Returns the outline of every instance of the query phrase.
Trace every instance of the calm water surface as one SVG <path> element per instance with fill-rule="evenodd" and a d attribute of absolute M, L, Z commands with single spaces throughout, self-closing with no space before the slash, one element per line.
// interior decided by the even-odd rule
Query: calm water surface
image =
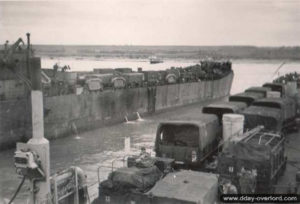
<path fill-rule="evenodd" d="M 152 151 L 157 124 L 161 121 L 182 114 L 191 113 L 202 110 L 198 104 L 186 107 L 156 115 L 147 117 L 140 121 L 125 123 L 98 129 L 72 136 L 55 140 L 50 142 L 51 160 L 51 172 L 53 173 L 66 168 L 72 165 L 81 167 L 87 173 L 91 196 L 96 195 L 97 169 L 99 165 L 110 165 L 112 161 L 117 158 L 123 158 L 124 154 L 124 137 L 128 135 L 131 139 L 132 154 L 138 152 L 141 146 L 145 146 L 148 151 Z M 134 69 L 141 67 L 145 70 L 155 70 L 164 69 L 173 66 L 187 66 L 197 63 L 197 61 L 167 61 L 160 64 L 150 65 L 148 60 L 109 60 L 99 61 L 87 59 L 83 60 L 65 59 L 42 59 L 42 67 L 46 68 L 52 67 L 54 63 L 58 61 L 62 65 L 69 64 L 73 71 L 91 70 L 94 68 L 104 68 L 131 67 Z M 257 86 L 271 80 L 275 71 L 282 62 L 276 61 L 240 61 L 232 63 L 235 75 L 231 93 L 236 93 L 242 91 L 250 86 Z M 20 179 L 15 172 L 13 161 L 13 155 L 14 149 L 0 152 L 0 204 L 3 200 L 11 197 L 19 183 Z M 292 71 L 296 71 L 300 72 L 300 62 L 294 62 L 284 65 L 280 72 L 281 75 Z M 25 183 L 15 203 L 26 203 L 25 199 L 27 194 L 28 183 Z M 120 162 L 115 165 L 121 165 Z M 106 173 L 100 176 L 106 176 Z"/>

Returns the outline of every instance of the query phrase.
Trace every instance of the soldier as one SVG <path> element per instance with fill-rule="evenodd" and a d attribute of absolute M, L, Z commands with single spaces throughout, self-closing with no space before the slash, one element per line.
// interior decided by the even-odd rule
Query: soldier
<path fill-rule="evenodd" d="M 8 46 L 9 42 L 7 39 L 4 45 L 5 51 L 7 51 L 8 50 Z"/>
<path fill-rule="evenodd" d="M 139 157 L 139 158 L 143 159 L 141 158 L 145 158 L 150 157 L 150 154 L 147 152 L 146 151 L 145 147 L 141 147 L 141 151 Z"/>
<path fill-rule="evenodd" d="M 222 187 L 222 194 L 237 194 L 238 192 L 236 187 L 234 187 L 236 186 L 232 184 L 230 180 L 226 179 L 225 179 L 223 184 Z"/>
<path fill-rule="evenodd" d="M 250 170 L 245 170 L 244 166 L 243 168 L 242 166 L 241 173 L 239 173 L 239 181 L 242 195 L 243 194 L 248 194 L 255 193 L 256 183 L 256 170 L 248 171 Z"/>

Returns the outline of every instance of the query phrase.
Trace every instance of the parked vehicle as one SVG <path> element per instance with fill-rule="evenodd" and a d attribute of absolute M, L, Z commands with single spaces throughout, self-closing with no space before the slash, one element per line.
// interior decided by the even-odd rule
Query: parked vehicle
<path fill-rule="evenodd" d="M 287 130 L 292 128 L 296 125 L 295 121 L 296 117 L 296 105 L 295 100 L 294 100 L 290 98 L 266 98 L 255 101 L 252 105 L 254 106 L 261 107 L 266 107 L 275 108 L 281 111 L 282 124 L 283 122 L 282 127 L 283 130 Z"/>
<path fill-rule="evenodd" d="M 268 107 L 277 108 L 282 110 L 282 116 L 285 122 L 286 121 L 290 121 L 295 119 L 296 113 L 296 106 L 295 101 L 289 98 L 264 98 L 253 102 L 252 106 Z"/>
<path fill-rule="evenodd" d="M 245 117 L 245 126 L 244 124 L 245 129 L 251 129 L 257 127 L 255 126 L 263 125 L 267 130 L 279 132 L 282 130 L 283 126 L 283 110 L 277 108 L 267 107 L 251 106 L 246 109 L 242 111 L 242 113 Z"/>
<path fill-rule="evenodd" d="M 175 164 L 183 168 L 193 169 L 197 169 L 201 168 L 204 161 L 213 155 L 213 153 L 217 151 L 218 143 L 222 136 L 222 132 L 220 124 L 217 116 L 210 114 L 200 114 L 196 117 L 187 118 L 183 118 L 180 120 L 176 120 L 161 122 L 158 127 L 156 135 L 155 148 L 156 156 L 159 157 L 171 158 L 175 160 Z"/>
<path fill-rule="evenodd" d="M 244 137 L 239 141 L 230 143 L 226 149 L 223 149 L 223 152 L 218 155 L 218 163 L 219 183 L 221 193 L 226 193 L 226 184 L 230 183 L 231 186 L 235 186 L 237 193 L 245 194 L 260 193 L 274 193 L 276 183 L 279 177 L 283 174 L 286 164 L 287 159 L 285 155 L 284 138 L 279 134 L 274 134 L 274 132 L 269 132 L 265 130 L 261 130 L 257 132 L 250 134 L 245 133 Z"/>
<path fill-rule="evenodd" d="M 244 102 L 249 106 L 256 100 L 262 98 L 264 98 L 264 93 L 254 92 L 242 92 L 244 93 L 240 93 L 233 95 L 232 94 L 229 98 L 229 101 L 234 102 L 234 101 L 237 102 Z"/>
<path fill-rule="evenodd" d="M 126 204 L 130 203 L 143 204 L 159 204 L 163 203 L 168 204 L 197 204 L 199 203 L 208 204 L 217 202 L 218 184 L 218 179 L 216 174 L 194 171 L 181 170 L 177 171 L 172 170 L 172 166 L 168 166 L 170 163 L 170 159 L 158 158 L 150 158 L 156 160 L 153 166 L 146 168 L 140 168 L 136 166 L 124 167 L 114 170 L 109 174 L 108 178 L 102 181 L 99 181 L 99 186 L 98 197 L 91 204 L 104 204 L 108 203 L 115 204 Z M 166 166 L 171 168 L 160 168 Z"/>
<path fill-rule="evenodd" d="M 202 113 L 211 114 L 213 114 L 217 116 L 219 120 L 219 123 L 222 124 L 222 120 L 223 114 L 230 113 L 239 113 L 247 107 L 246 103 L 242 102 L 237 102 L 231 101 L 233 102 L 220 102 L 207 105 L 202 108 Z"/>
<path fill-rule="evenodd" d="M 272 90 L 270 89 L 272 88 L 266 87 L 251 87 L 247 89 L 246 88 L 245 92 L 256 93 L 262 93 L 265 98 L 267 96 L 267 92 Z"/>
<path fill-rule="evenodd" d="M 284 84 L 280 83 L 266 83 L 262 86 L 265 87 L 271 88 L 272 91 L 276 91 L 280 92 L 280 96 L 283 97 L 285 96 L 286 88 Z"/>

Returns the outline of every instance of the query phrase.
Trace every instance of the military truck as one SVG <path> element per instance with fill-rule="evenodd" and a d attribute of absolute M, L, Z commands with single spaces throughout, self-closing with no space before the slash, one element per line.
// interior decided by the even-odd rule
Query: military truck
<path fill-rule="evenodd" d="M 216 174 L 195 171 L 185 170 L 176 171 L 172 170 L 173 166 L 169 166 L 174 162 L 169 163 L 170 159 L 160 158 L 152 158 L 156 161 L 153 166 L 145 168 L 137 167 L 138 166 L 123 167 L 112 171 L 105 180 L 99 181 L 98 196 L 91 204 L 126 204 L 130 203 L 141 204 L 162 204 L 160 203 L 169 204 L 209 204 L 217 202 L 218 184 L 218 178 Z M 164 165 L 158 165 L 164 163 Z"/>
<path fill-rule="evenodd" d="M 260 131 L 256 131 L 249 134 L 245 133 L 245 135 L 239 140 L 231 142 L 218 156 L 219 187 L 222 194 L 227 193 L 226 187 L 230 186 L 234 186 L 238 193 L 246 194 L 257 193 L 273 193 L 278 179 L 284 172 L 286 165 L 287 158 L 285 155 L 284 138 L 282 135 L 271 132 L 264 129 L 257 129 Z"/>
<path fill-rule="evenodd" d="M 218 144 L 222 137 L 222 129 L 217 116 L 210 114 L 199 114 L 195 117 L 184 117 L 180 119 L 176 119 L 168 121 L 162 122 L 158 125 L 156 136 L 155 145 L 155 152 L 157 157 L 171 158 L 175 160 L 175 165 L 184 168 L 198 170 L 202 167 L 204 162 L 214 154 L 218 149 Z"/>
<path fill-rule="evenodd" d="M 270 91 L 272 91 L 272 89 L 268 87 L 260 87 L 256 86 L 258 87 L 254 86 L 256 87 L 251 87 L 245 90 L 245 92 L 255 93 L 259 93 L 263 94 L 264 98 L 265 97 L 267 96 L 267 92 Z"/>
<path fill-rule="evenodd" d="M 229 101 L 234 102 L 243 102 L 247 104 L 247 106 L 250 106 L 255 100 L 260 99 L 265 97 L 264 94 L 265 93 L 253 92 L 242 92 L 244 93 L 240 93 L 232 95 L 229 97 Z"/>
<path fill-rule="evenodd" d="M 232 101 L 234 102 L 220 102 L 214 103 L 207 105 L 202 108 L 202 113 L 209 114 L 214 114 L 218 117 L 220 125 L 221 123 L 222 125 L 222 120 L 223 114 L 230 113 L 239 113 L 247 107 L 246 103 L 242 102 L 236 102 Z"/>
<path fill-rule="evenodd" d="M 277 108 L 281 110 L 282 110 L 282 116 L 284 121 L 287 122 L 294 120 L 296 116 L 296 105 L 295 101 L 289 98 L 265 98 L 256 101 L 252 104 L 253 106 L 268 107 Z"/>
<path fill-rule="evenodd" d="M 266 83 L 262 86 L 264 87 L 268 87 L 271 88 L 271 91 L 276 91 L 280 92 L 280 96 L 283 97 L 285 96 L 286 88 L 284 84 L 280 83 Z"/>
<path fill-rule="evenodd" d="M 276 108 L 268 107 L 251 106 L 246 109 L 242 111 L 242 113 L 245 117 L 245 126 L 244 124 L 245 129 L 252 129 L 256 127 L 257 126 L 262 125 L 267 129 L 272 131 L 279 132 L 282 130 L 283 126 L 283 116 L 282 118 L 283 113 L 281 109 Z"/>

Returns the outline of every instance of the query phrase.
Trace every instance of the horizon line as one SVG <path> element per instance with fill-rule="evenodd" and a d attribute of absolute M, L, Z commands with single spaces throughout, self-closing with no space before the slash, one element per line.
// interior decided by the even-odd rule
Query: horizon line
<path fill-rule="evenodd" d="M 271 48 L 290 47 L 300 47 L 300 43 L 299 45 L 146 45 L 140 44 L 142 45 L 132 44 L 94 44 L 96 45 L 90 44 L 32 44 L 30 45 L 37 46 L 121 46 L 126 47 L 124 46 L 131 47 L 129 46 L 135 47 L 133 46 L 150 47 L 250 47 L 267 48 Z"/>

